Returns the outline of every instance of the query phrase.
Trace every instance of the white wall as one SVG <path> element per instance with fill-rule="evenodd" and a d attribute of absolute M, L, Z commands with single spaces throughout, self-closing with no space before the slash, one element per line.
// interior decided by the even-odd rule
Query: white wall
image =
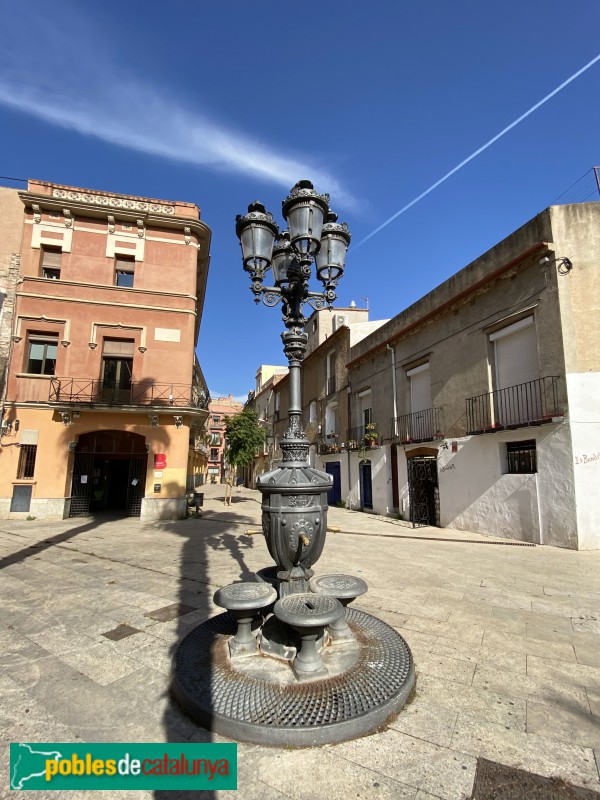
<path fill-rule="evenodd" d="M 579 549 L 600 549 L 600 525 L 598 519 L 598 494 L 600 483 L 600 374 L 596 372 L 570 374 L 566 375 L 572 443 L 572 454 Z"/>
<path fill-rule="evenodd" d="M 494 535 L 519 540 L 572 548 L 577 548 L 577 536 L 571 466 L 569 426 L 564 422 L 535 428 L 522 428 L 516 431 L 457 439 L 458 451 L 452 454 L 451 447 L 441 450 L 438 460 L 438 470 L 440 493 L 440 521 L 442 526 Z M 506 474 L 505 442 L 536 439 L 538 474 Z"/>

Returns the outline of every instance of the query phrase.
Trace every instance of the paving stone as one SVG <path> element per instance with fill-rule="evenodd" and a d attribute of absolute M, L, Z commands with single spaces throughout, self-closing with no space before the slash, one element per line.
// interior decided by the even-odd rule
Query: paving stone
<path fill-rule="evenodd" d="M 486 630 L 483 640 L 483 645 L 498 649 L 503 648 L 510 652 L 524 653 L 530 655 L 538 655 L 548 658 L 555 658 L 564 661 L 576 662 L 575 653 L 572 645 L 568 644 L 545 641 L 523 636 L 509 635 L 491 630 Z"/>
<path fill-rule="evenodd" d="M 415 658 L 416 669 L 418 675 L 424 674 L 441 677 L 446 680 L 455 681 L 462 684 L 471 685 L 475 673 L 476 665 L 469 661 L 429 652 L 421 653 L 418 660 Z"/>
<path fill-rule="evenodd" d="M 80 653 L 94 646 L 94 639 L 86 634 L 65 628 L 61 626 L 52 626 L 41 632 L 29 634 L 29 638 L 41 647 L 51 653 L 60 656 L 70 653 Z"/>
<path fill-rule="evenodd" d="M 596 667 L 600 667 L 600 642 L 591 644 L 584 642 L 575 641 L 574 645 L 577 661 L 580 664 Z"/>
<path fill-rule="evenodd" d="M 449 747 L 458 715 L 457 711 L 447 709 L 439 706 L 431 705 L 423 698 L 418 696 L 415 700 L 403 709 L 397 717 L 390 723 L 389 727 L 411 736 L 424 740 L 443 747 Z"/>
<path fill-rule="evenodd" d="M 104 686 L 133 671 L 137 668 L 137 663 L 123 655 L 118 654 L 106 643 L 98 643 L 83 651 L 63 653 L 60 658 L 66 663 L 99 684 Z"/>
<path fill-rule="evenodd" d="M 579 686 L 600 689 L 600 667 L 590 666 L 579 664 L 562 663 L 556 660 L 551 661 L 547 659 L 534 656 L 528 656 L 528 674 L 543 679 Z"/>
<path fill-rule="evenodd" d="M 389 730 L 377 736 L 372 736 L 336 746 L 335 753 L 355 763 L 394 779 L 401 777 L 403 783 L 426 791 L 447 800 L 467 799 L 470 795 L 474 778 L 476 763 L 474 758 L 406 735 L 394 730 Z"/>
<path fill-rule="evenodd" d="M 589 713 L 589 705 L 585 691 L 577 687 L 545 679 L 538 678 L 530 674 L 529 669 L 527 675 L 517 675 L 504 671 L 493 669 L 485 665 L 478 665 L 472 684 L 493 691 L 510 693 L 511 695 L 527 700 L 534 697 L 538 702 L 546 704 L 571 707 L 584 713 Z"/>
<path fill-rule="evenodd" d="M 600 692 L 593 689 L 587 688 L 586 691 L 590 705 L 591 713 L 600 718 Z M 597 724 L 600 724 L 600 719 L 599 719 Z"/>
<path fill-rule="evenodd" d="M 416 686 L 417 696 L 424 699 L 428 703 L 453 711 L 466 713 L 474 717 L 492 721 L 510 728 L 524 731 L 526 727 L 526 701 L 506 694 L 486 690 L 477 686 L 467 686 L 426 675 L 421 675 Z"/>
<path fill-rule="evenodd" d="M 453 642 L 447 639 L 438 638 L 433 646 L 433 652 L 440 655 L 467 661 L 481 665 L 485 665 L 498 670 L 505 670 L 513 673 L 526 674 L 526 655 L 522 653 L 507 652 L 506 650 L 483 646 L 479 647 L 472 647 L 463 643 Z"/>
<path fill-rule="evenodd" d="M 459 714 L 452 742 L 452 749 L 475 756 L 481 756 L 500 763 L 523 769 L 548 777 L 557 776 L 574 784 L 597 790 L 600 785 L 592 749 L 562 742 L 546 737 L 514 730 L 507 730 L 502 726 L 488 722 L 476 721 L 464 714 Z"/>
<path fill-rule="evenodd" d="M 406 622 L 402 629 L 415 630 L 419 632 L 465 642 L 469 644 L 480 645 L 484 634 L 484 628 L 480 625 L 472 625 L 458 626 L 454 623 L 450 622 L 443 622 L 416 616 L 411 616 Z"/>
<path fill-rule="evenodd" d="M 584 713 L 581 709 L 563 706 L 552 706 L 528 700 L 527 707 L 527 732 L 553 738 L 587 747 L 600 748 L 600 717 Z"/>
<path fill-rule="evenodd" d="M 310 751 L 310 782 L 307 778 L 307 753 L 303 750 L 279 753 L 257 754 L 255 758 L 249 759 L 243 756 L 246 768 L 274 789 L 296 800 L 321 800 L 325 798 L 332 800 L 347 800 L 348 796 L 376 800 L 414 800 L 417 789 L 399 781 L 402 776 L 398 774 L 392 779 L 373 770 L 364 768 L 338 755 L 338 747 L 329 749 L 321 748 Z M 240 775 L 242 784 L 246 785 L 243 771 Z"/>

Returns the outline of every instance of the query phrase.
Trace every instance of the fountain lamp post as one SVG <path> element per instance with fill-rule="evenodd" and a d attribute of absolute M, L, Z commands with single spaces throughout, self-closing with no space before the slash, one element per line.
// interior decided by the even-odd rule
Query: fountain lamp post
<path fill-rule="evenodd" d="M 319 558 L 325 542 L 328 492 L 333 480 L 328 474 L 310 467 L 308 461 L 309 443 L 302 426 L 301 365 L 305 354 L 308 337 L 304 330 L 306 322 L 302 309 L 307 304 L 316 310 L 332 306 L 336 298 L 336 287 L 343 274 L 346 253 L 351 238 L 347 225 L 338 223 L 337 215 L 329 209 L 329 196 L 318 194 L 309 180 L 302 180 L 296 184 L 282 204 L 282 214 L 289 227 L 280 233 L 274 218 L 259 201 L 249 205 L 247 214 L 236 217 L 236 231 L 241 243 L 244 270 L 249 273 L 255 301 L 273 307 L 281 303 L 285 330 L 282 334 L 284 350 L 289 363 L 289 425 L 280 444 L 283 456 L 282 465 L 258 477 L 256 486 L 262 493 L 262 526 L 269 552 L 278 566 L 279 597 L 309 591 L 308 583 L 314 572 L 310 568 Z M 323 291 L 316 292 L 309 289 L 313 263 L 317 279 L 323 284 Z M 273 285 L 264 286 L 270 268 L 273 275 Z"/>

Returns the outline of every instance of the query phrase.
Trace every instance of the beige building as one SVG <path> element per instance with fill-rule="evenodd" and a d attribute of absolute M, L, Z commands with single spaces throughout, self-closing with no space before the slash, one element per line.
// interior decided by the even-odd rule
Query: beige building
<path fill-rule="evenodd" d="M 209 261 L 210 230 L 200 219 L 197 205 L 121 195 L 30 180 L 27 191 L 13 192 L 10 203 L 20 205 L 20 218 L 15 215 L 8 226 L 12 238 L 19 230 L 20 275 L 13 318 L 11 347 L 0 450 L 0 518 L 28 516 L 53 519 L 105 511 L 152 518 L 176 518 L 185 515 L 186 488 L 196 484 L 204 468 L 203 455 L 196 443 L 208 415 L 208 394 L 196 353 Z"/>
<path fill-rule="evenodd" d="M 419 524 L 435 524 L 557 546 L 583 549 L 600 548 L 600 536 L 595 519 L 595 488 L 600 477 L 600 429 L 598 409 L 600 354 L 600 283 L 597 266 L 600 255 L 600 202 L 549 208 L 351 349 L 348 368 L 351 385 L 351 426 L 363 426 L 368 415 L 382 436 L 375 450 L 354 454 L 347 503 L 385 514 L 398 514 Z"/>

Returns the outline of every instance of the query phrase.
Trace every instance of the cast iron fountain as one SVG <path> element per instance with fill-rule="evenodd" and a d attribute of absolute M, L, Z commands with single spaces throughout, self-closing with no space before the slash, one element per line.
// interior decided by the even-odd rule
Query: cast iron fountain
<path fill-rule="evenodd" d="M 349 574 L 315 575 L 313 568 L 324 548 L 327 526 L 327 495 L 332 483 L 331 476 L 308 465 L 309 442 L 302 428 L 301 367 L 307 344 L 303 306 L 308 303 L 313 309 L 332 308 L 351 235 L 329 207 L 329 195 L 319 195 L 308 180 L 297 182 L 281 208 L 290 229 L 280 233 L 273 217 L 258 201 L 250 205 L 247 214 L 236 218 L 236 231 L 242 247 L 244 269 L 250 274 L 255 301 L 272 307 L 282 302 L 285 328 L 282 338 L 289 365 L 289 424 L 281 442 L 282 464 L 257 478 L 257 488 L 262 492 L 262 529 L 269 553 L 277 566 L 259 570 L 253 581 L 230 584 L 215 593 L 215 603 L 227 611 L 202 623 L 181 641 L 174 656 L 171 689 L 182 708 L 202 726 L 231 738 L 267 744 L 306 746 L 347 740 L 381 727 L 403 707 L 414 685 L 414 664 L 407 644 L 396 631 L 372 615 L 347 606 L 368 589 L 365 581 Z M 324 291 L 316 292 L 309 289 L 313 260 Z M 270 267 L 273 271 L 274 286 L 262 285 Z"/>

